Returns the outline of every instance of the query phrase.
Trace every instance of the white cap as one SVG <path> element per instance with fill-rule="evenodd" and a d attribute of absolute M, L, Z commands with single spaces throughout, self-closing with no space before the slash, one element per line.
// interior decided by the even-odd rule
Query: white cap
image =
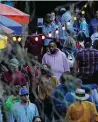
<path fill-rule="evenodd" d="M 60 11 L 66 11 L 66 9 L 65 8 L 61 8 Z"/>

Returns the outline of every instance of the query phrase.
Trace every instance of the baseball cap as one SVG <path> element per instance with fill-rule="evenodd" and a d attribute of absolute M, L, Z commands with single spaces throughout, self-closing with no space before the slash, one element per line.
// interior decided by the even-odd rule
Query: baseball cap
<path fill-rule="evenodd" d="M 14 58 L 10 60 L 10 65 L 15 66 L 17 69 L 19 66 L 19 61 L 15 58 Z"/>
<path fill-rule="evenodd" d="M 21 88 L 19 92 L 19 95 L 22 96 L 28 94 L 29 94 L 29 90 L 25 87 L 23 88 Z"/>
<path fill-rule="evenodd" d="M 60 8 L 60 11 L 66 11 L 66 9 L 64 8 Z"/>

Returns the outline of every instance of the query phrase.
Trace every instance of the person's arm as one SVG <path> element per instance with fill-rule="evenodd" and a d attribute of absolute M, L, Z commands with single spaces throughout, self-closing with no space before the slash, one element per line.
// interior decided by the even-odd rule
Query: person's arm
<path fill-rule="evenodd" d="M 39 114 L 37 106 L 35 104 L 35 116 L 39 116 Z"/>
<path fill-rule="evenodd" d="M 46 64 L 45 55 L 44 55 L 42 59 L 42 64 Z"/>
<path fill-rule="evenodd" d="M 43 53 L 43 46 L 41 49 L 41 57 Z"/>
<path fill-rule="evenodd" d="M 7 110 L 11 110 L 13 103 L 13 96 L 9 96 L 6 102 L 5 101 L 5 105 Z"/>
<path fill-rule="evenodd" d="M 62 52 L 63 60 L 64 71 L 70 71 L 70 69 L 69 65 L 68 60 L 65 54 Z"/>
<path fill-rule="evenodd" d="M 98 122 L 98 114 L 94 103 L 91 103 L 90 107 L 89 105 L 91 115 L 91 119 L 95 122 Z"/>
<path fill-rule="evenodd" d="M 77 75 L 79 67 L 79 52 L 76 57 L 75 63 L 73 69 L 73 74 Z"/>
<path fill-rule="evenodd" d="M 14 106 L 13 104 L 9 117 L 9 122 L 16 122 L 15 114 L 16 112 L 14 108 Z"/>
<path fill-rule="evenodd" d="M 78 61 L 76 59 L 75 62 L 73 70 L 73 74 L 76 75 L 77 75 L 78 71 L 78 66 L 79 68 Z"/>

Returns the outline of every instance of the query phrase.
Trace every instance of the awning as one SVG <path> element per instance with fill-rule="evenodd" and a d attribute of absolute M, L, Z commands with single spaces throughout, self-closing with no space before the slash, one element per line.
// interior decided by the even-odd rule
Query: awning
<path fill-rule="evenodd" d="M 14 33 L 14 31 L 5 26 L 1 24 L 0 25 L 0 34 L 10 34 Z"/>
<path fill-rule="evenodd" d="M 28 24 L 29 22 L 29 17 L 31 16 L 13 7 L 0 3 L 0 15 L 6 16 L 7 17 L 13 20 L 22 24 Z"/>
<path fill-rule="evenodd" d="M 11 19 L 4 16 L 0 15 L 0 24 L 2 24 L 7 27 L 13 30 L 14 32 L 14 34 L 21 35 L 22 31 L 22 25 Z"/>

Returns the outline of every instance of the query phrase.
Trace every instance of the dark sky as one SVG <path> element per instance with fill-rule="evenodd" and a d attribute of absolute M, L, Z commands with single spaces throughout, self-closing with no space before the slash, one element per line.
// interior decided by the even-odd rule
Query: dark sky
<path fill-rule="evenodd" d="M 70 1 L 65 2 L 67 1 L 35 1 L 36 9 L 36 15 L 41 17 L 45 15 L 46 13 L 51 12 L 55 7 L 56 9 L 56 6 L 64 5 L 65 4 L 69 2 Z"/>

